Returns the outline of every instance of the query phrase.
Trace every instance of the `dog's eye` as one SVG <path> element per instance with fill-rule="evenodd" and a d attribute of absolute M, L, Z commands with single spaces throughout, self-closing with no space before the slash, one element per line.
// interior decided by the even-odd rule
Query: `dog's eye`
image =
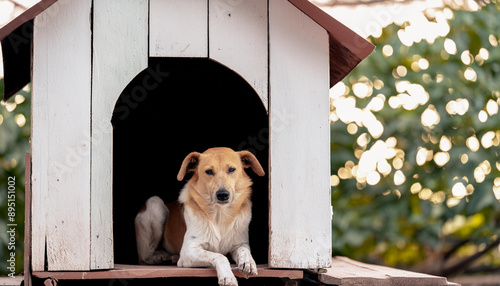
<path fill-rule="evenodd" d="M 209 169 L 204 172 L 208 175 L 214 175 L 214 173 L 212 169 Z"/>
<path fill-rule="evenodd" d="M 228 169 L 228 173 L 233 173 L 236 169 L 232 167 L 231 167 Z"/>

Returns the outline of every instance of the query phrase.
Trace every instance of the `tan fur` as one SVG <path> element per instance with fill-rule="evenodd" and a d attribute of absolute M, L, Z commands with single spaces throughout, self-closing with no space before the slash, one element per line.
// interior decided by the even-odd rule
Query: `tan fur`
<path fill-rule="evenodd" d="M 162 262 L 168 260 L 177 261 L 178 267 L 198 267 L 213 266 L 217 271 L 220 285 L 237 285 L 237 281 L 232 272 L 226 254 L 230 254 L 237 264 L 239 269 L 246 275 L 253 275 L 257 274 L 256 264 L 251 255 L 248 239 L 248 226 L 251 219 L 251 180 L 243 169 L 250 168 L 257 174 L 263 177 L 264 171 L 254 155 L 247 151 L 236 152 L 228 148 L 211 148 L 202 153 L 192 152 L 184 159 L 177 177 L 179 181 L 184 179 L 187 173 L 194 172 L 192 176 L 180 193 L 179 201 L 162 208 L 157 197 L 150 198 L 146 204 L 147 209 L 138 213 L 136 220 L 136 234 L 140 263 L 146 264 Z M 163 233 L 163 247 L 167 252 L 166 256 L 162 250 L 156 250 L 159 244 L 154 245 L 157 240 L 158 225 L 150 220 L 158 220 L 164 222 Z M 148 225 L 153 226 L 148 229 Z"/>

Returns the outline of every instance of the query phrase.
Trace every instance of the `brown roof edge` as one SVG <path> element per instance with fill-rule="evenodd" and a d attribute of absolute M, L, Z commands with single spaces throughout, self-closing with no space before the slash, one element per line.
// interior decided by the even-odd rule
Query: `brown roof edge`
<path fill-rule="evenodd" d="M 375 46 L 368 41 L 357 34 L 347 27 L 307 0 L 287 0 L 325 29 L 332 36 L 361 60 L 365 58 L 374 50 Z"/>
<path fill-rule="evenodd" d="M 334 37 L 330 34 L 329 39 L 330 46 L 329 44 L 330 70 L 330 88 L 345 78 L 362 60 L 343 45 Z"/>
<path fill-rule="evenodd" d="M 0 29 L 0 41 L 3 41 L 5 38 L 19 27 L 28 21 L 31 20 L 56 2 L 58 0 L 42 0 L 36 4 L 22 13 L 22 14 L 17 17 Z"/>

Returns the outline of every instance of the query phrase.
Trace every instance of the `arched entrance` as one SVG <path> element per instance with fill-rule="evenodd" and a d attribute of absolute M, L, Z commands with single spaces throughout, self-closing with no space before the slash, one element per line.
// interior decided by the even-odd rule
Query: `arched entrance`
<path fill-rule="evenodd" d="M 240 76 L 228 68 L 208 59 L 151 58 L 147 69 L 137 75 L 123 91 L 116 103 L 112 119 L 113 129 L 113 202 L 115 263 L 136 264 L 137 260 L 133 220 L 136 214 L 146 199 L 154 195 L 160 196 L 167 202 L 176 200 L 180 190 L 185 183 L 176 181 L 176 177 L 182 161 L 187 154 L 193 151 L 202 152 L 211 147 L 229 147 L 235 150 L 250 150 L 256 155 L 265 170 L 268 170 L 268 116 L 262 101 L 252 87 Z M 250 241 L 253 255 L 257 263 L 267 263 L 268 249 L 268 174 L 264 177 L 257 177 L 250 170 L 249 174 L 254 182 L 253 191 L 253 218 L 250 227 Z"/>

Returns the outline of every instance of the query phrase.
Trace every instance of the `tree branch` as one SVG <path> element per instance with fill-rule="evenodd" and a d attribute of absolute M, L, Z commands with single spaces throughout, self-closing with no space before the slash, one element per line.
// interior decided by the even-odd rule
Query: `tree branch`
<path fill-rule="evenodd" d="M 460 240 L 453 245 L 451 249 L 445 252 L 443 256 L 445 261 L 446 260 L 450 258 L 460 247 L 471 241 L 471 240 L 469 237 L 468 239 L 464 239 Z"/>
<path fill-rule="evenodd" d="M 479 266 L 467 269 L 464 273 L 468 274 L 487 273 L 497 272 L 500 271 L 500 266 L 493 266 L 485 265 L 481 265 Z"/>
<path fill-rule="evenodd" d="M 444 276 L 449 276 L 463 271 L 471 264 L 476 260 L 487 253 L 492 249 L 496 247 L 500 244 L 500 237 L 493 242 L 487 246 L 484 250 L 478 252 L 466 258 L 452 266 L 443 269 L 442 274 Z"/>

